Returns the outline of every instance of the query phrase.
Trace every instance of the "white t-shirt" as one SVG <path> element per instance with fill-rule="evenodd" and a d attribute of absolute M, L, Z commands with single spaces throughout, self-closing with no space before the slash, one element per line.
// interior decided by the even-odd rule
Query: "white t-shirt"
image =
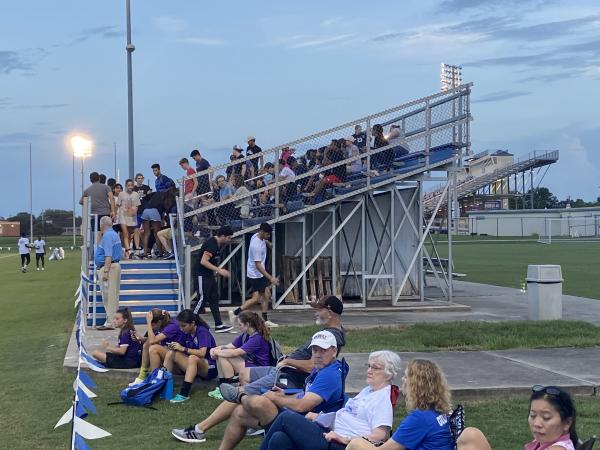
<path fill-rule="evenodd" d="M 133 227 L 137 225 L 137 219 L 136 214 L 133 209 L 140 206 L 141 202 L 138 193 L 134 191 L 130 194 L 126 191 L 122 191 L 119 195 L 116 201 L 116 205 L 118 206 L 118 211 L 116 223 Z"/>
<path fill-rule="evenodd" d="M 35 240 L 33 244 L 36 250 L 36 254 L 41 254 L 45 253 L 45 248 L 46 244 L 44 240 L 43 239 L 41 240 Z"/>
<path fill-rule="evenodd" d="M 362 436 L 369 436 L 375 428 L 382 426 L 392 427 L 393 421 L 393 409 L 390 398 L 391 392 L 391 385 L 373 392 L 370 386 L 366 386 L 358 395 L 353 398 L 349 399 L 343 409 L 339 410 L 336 414 L 333 430 L 338 434 L 347 438 Z"/>
<path fill-rule="evenodd" d="M 290 180 L 294 178 L 296 175 L 292 169 L 288 166 L 286 166 L 281 169 L 279 177 L 281 178 L 285 178 L 286 180 Z"/>
<path fill-rule="evenodd" d="M 19 253 L 22 254 L 28 254 L 30 249 L 28 247 L 29 243 L 29 239 L 24 237 L 21 237 L 18 241 Z"/>
<path fill-rule="evenodd" d="M 255 264 L 256 261 L 260 261 L 264 267 L 266 259 L 267 253 L 267 249 L 265 241 L 260 239 L 257 232 L 252 237 L 250 243 L 248 254 L 247 269 L 247 277 L 253 279 L 263 278 L 263 274 L 258 271 Z"/>

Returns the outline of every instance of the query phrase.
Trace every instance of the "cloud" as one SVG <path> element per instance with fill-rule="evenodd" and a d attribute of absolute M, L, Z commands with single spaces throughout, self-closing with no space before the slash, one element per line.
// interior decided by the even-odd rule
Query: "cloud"
<path fill-rule="evenodd" d="M 123 37 L 125 33 L 116 26 L 98 26 L 84 29 L 77 34 L 76 37 L 66 44 L 62 45 L 64 47 L 70 47 L 75 45 L 80 44 L 90 39 L 98 37 L 103 39 L 107 39 L 119 37 Z"/>
<path fill-rule="evenodd" d="M 27 105 L 18 105 L 13 108 L 16 109 L 23 109 L 27 110 L 34 109 L 57 109 L 67 107 L 71 105 L 67 103 L 51 103 L 53 104 L 49 104 Z"/>
<path fill-rule="evenodd" d="M 179 33 L 186 30 L 188 27 L 187 21 L 173 17 L 167 16 L 161 16 L 154 19 L 153 20 L 154 23 L 159 30 L 165 33 L 174 34 Z"/>
<path fill-rule="evenodd" d="M 330 18 L 324 19 L 320 24 L 321 27 L 330 27 L 334 25 L 338 24 L 344 20 L 342 17 L 332 17 Z"/>
<path fill-rule="evenodd" d="M 0 144 L 16 144 L 29 142 L 38 138 L 40 134 L 28 132 L 14 132 L 10 133 L 0 134 Z"/>
<path fill-rule="evenodd" d="M 412 34 L 411 33 L 405 32 L 388 32 L 376 36 L 370 39 L 370 41 L 377 42 L 383 42 L 403 37 L 407 37 Z"/>
<path fill-rule="evenodd" d="M 12 51 L 0 51 L 0 73 L 7 74 L 18 71 L 26 73 L 30 73 L 34 71 L 32 62 L 27 60 L 27 58 L 22 52 Z"/>
<path fill-rule="evenodd" d="M 0 97 L 0 108 L 4 108 L 8 106 L 12 103 L 12 98 L 8 97 Z"/>
<path fill-rule="evenodd" d="M 198 45 L 205 46 L 222 46 L 227 44 L 227 42 L 221 39 L 214 38 L 200 37 L 189 37 L 187 38 L 177 39 L 177 42 L 188 44 Z"/>
<path fill-rule="evenodd" d="M 529 95 L 532 93 L 529 91 L 499 91 L 497 92 L 493 92 L 479 97 L 475 96 L 471 103 L 495 102 L 506 100 L 523 96 Z"/>
<path fill-rule="evenodd" d="M 320 47 L 343 42 L 354 36 L 353 34 L 341 34 L 339 35 L 323 37 L 311 37 L 291 44 L 288 48 L 292 49 L 309 48 Z"/>
<path fill-rule="evenodd" d="M 552 2 L 554 0 L 444 0 L 439 4 L 438 12 L 453 13 L 461 12 L 465 10 L 482 9 L 501 9 L 530 8 L 536 8 Z"/>

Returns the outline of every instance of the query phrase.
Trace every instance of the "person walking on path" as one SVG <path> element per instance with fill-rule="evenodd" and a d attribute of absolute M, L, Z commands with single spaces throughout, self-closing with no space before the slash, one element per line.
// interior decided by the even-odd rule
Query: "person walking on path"
<path fill-rule="evenodd" d="M 112 330 L 112 323 L 118 306 L 120 290 L 120 280 L 121 270 L 119 262 L 121 258 L 122 251 L 120 238 L 117 233 L 113 230 L 111 217 L 105 217 L 100 218 L 100 230 L 102 235 L 95 252 L 95 263 L 98 270 L 98 275 L 101 288 L 102 298 L 106 314 L 106 319 L 104 325 L 96 328 L 99 330 Z"/>

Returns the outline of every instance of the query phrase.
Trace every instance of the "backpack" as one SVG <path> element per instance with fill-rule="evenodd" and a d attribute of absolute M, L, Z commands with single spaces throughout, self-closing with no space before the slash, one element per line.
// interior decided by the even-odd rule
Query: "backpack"
<path fill-rule="evenodd" d="M 145 406 L 150 405 L 156 396 L 167 387 L 169 379 L 172 384 L 172 374 L 163 367 L 155 369 L 143 382 L 126 388 L 121 391 L 121 398 L 124 404 L 136 406 Z"/>
<path fill-rule="evenodd" d="M 271 337 L 269 342 L 270 360 L 270 366 L 276 366 L 279 360 L 283 358 L 284 356 L 281 346 L 277 340 Z"/>

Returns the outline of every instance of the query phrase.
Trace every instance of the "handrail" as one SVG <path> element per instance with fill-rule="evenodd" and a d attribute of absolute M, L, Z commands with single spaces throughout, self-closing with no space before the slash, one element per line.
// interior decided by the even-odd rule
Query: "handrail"
<path fill-rule="evenodd" d="M 178 248 L 176 236 L 177 234 L 177 215 L 172 213 L 168 215 L 172 232 L 171 235 L 172 244 L 176 267 L 177 276 L 178 280 L 178 306 L 180 311 L 185 308 L 183 301 L 183 286 L 181 266 L 180 264 Z M 183 232 L 183 228 L 181 228 L 181 238 L 183 242 L 184 237 Z M 182 245 L 182 250 L 184 247 Z"/>

